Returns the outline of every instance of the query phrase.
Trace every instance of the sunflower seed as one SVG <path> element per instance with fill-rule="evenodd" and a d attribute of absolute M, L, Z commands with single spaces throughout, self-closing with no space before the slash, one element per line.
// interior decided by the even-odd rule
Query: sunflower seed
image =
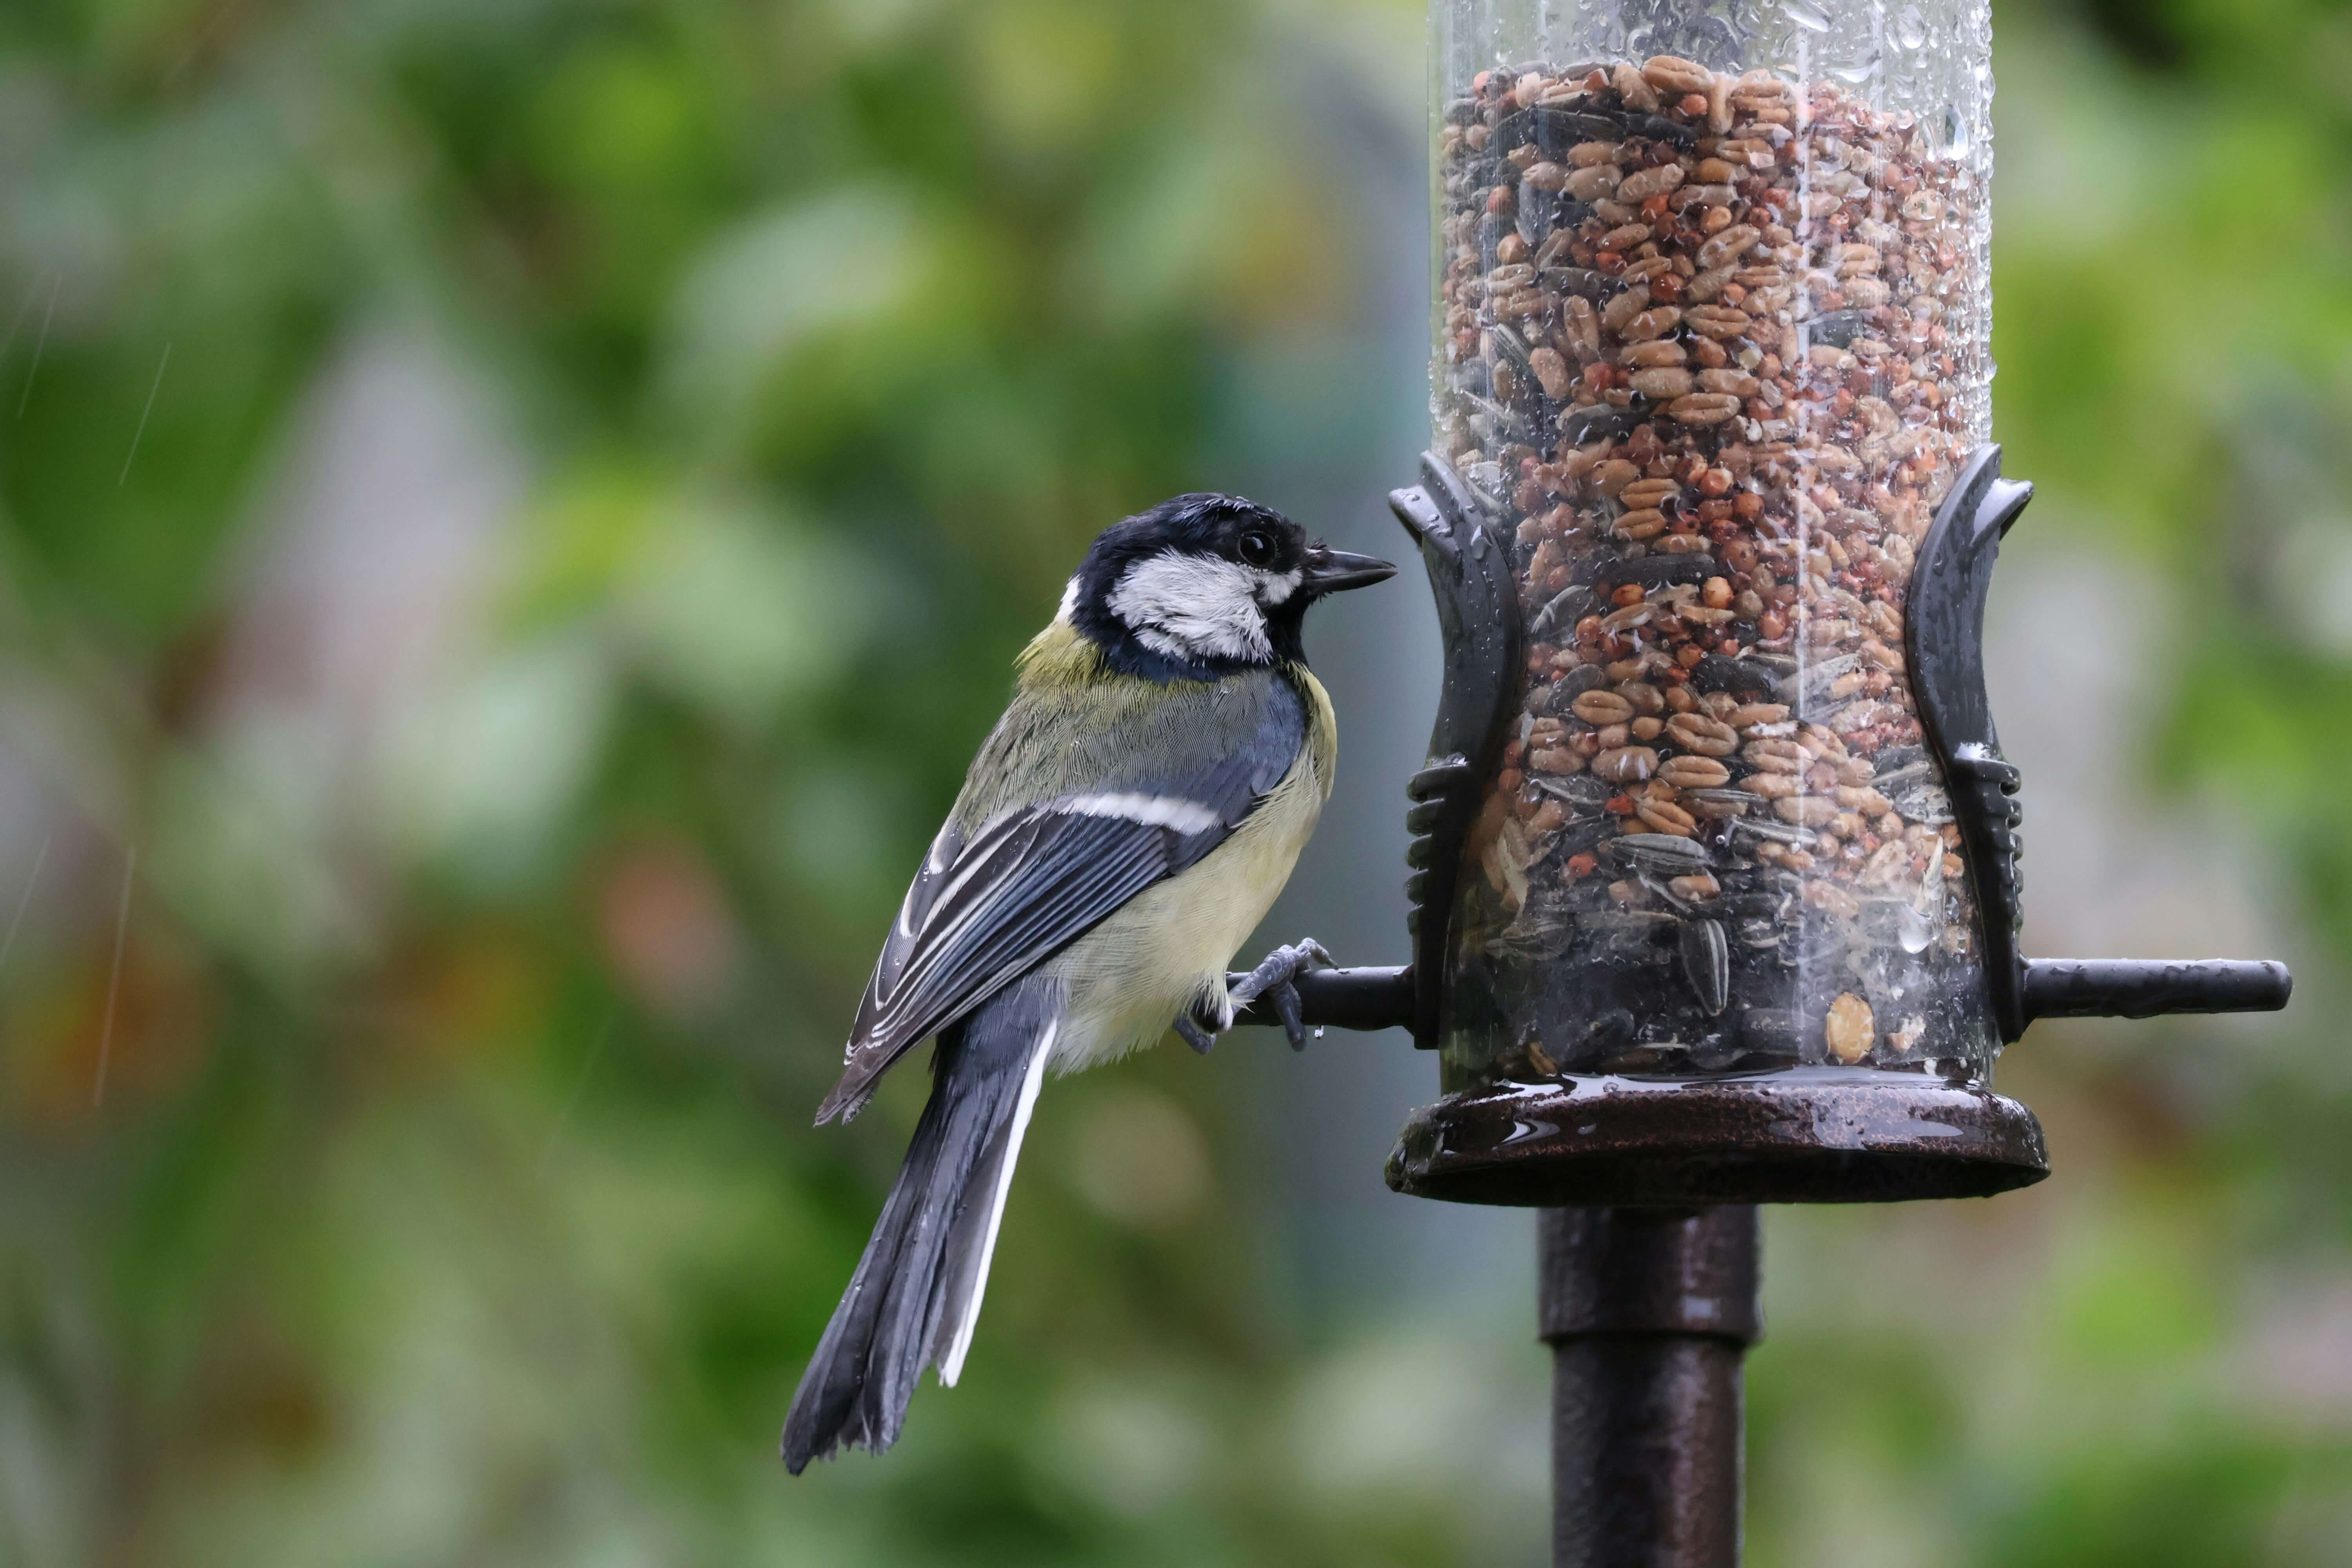
<path fill-rule="evenodd" d="M 1730 974 L 1728 947 L 1722 927 L 1714 919 L 1694 918 L 1684 921 L 1680 932 L 1679 953 L 1683 973 L 1704 1011 L 1712 1016 L 1720 1015 L 1728 1004 Z"/>

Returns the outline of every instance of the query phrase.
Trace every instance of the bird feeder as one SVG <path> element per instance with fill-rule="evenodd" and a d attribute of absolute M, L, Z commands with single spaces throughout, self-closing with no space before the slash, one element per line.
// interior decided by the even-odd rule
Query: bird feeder
<path fill-rule="evenodd" d="M 1320 976 L 1307 1005 L 1334 1023 L 1402 1017 L 1439 1058 L 1444 1097 L 1407 1125 L 1388 1174 L 1399 1191 L 1460 1201 L 1534 1205 L 1849 1201 L 1984 1195 L 2042 1179 L 2047 1154 L 2032 1112 L 1992 1089 L 1996 1058 L 2037 1017 L 2274 1009 L 2289 987 L 2279 963 L 2029 960 L 2021 956 L 2019 773 L 2000 753 L 1981 671 L 1982 612 L 2000 542 L 2031 499 L 1990 444 L 1990 14 L 1984 0 L 1748 2 L 1433 0 L 1433 435 L 1420 484 L 1391 499 L 1426 561 L 1446 644 L 1443 698 L 1426 766 L 1411 781 L 1412 966 Z"/>
<path fill-rule="evenodd" d="M 1988 0 L 1433 0 L 1433 450 L 1392 505 L 1426 561 L 1444 640 L 1444 687 L 1426 766 L 1410 781 L 1412 965 L 1321 973 L 1299 985 L 1308 1019 L 1360 1028 L 1402 1023 L 1439 1058 L 1442 1098 L 1412 1116 L 1387 1169 L 1397 1191 L 1449 1201 L 1545 1206 L 1543 1331 L 1555 1346 L 1558 1563 L 1733 1563 L 1738 1547 L 1739 1357 L 1759 1331 L 1754 1204 L 1984 1196 L 2042 1179 L 2049 1161 L 2032 1111 L 1993 1089 L 1996 1059 L 2037 1017 L 2225 1012 L 2284 1006 L 2290 978 L 2278 963 L 2031 960 L 2021 955 L 2020 774 L 2000 752 L 1980 662 L 1985 602 L 2000 542 L 2031 499 L 1990 442 L 1990 29 Z"/>

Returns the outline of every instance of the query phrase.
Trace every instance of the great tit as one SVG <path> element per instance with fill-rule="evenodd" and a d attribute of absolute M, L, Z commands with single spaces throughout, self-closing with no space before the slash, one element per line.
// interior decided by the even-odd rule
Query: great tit
<path fill-rule="evenodd" d="M 819 1110 L 817 1123 L 855 1116 L 892 1062 L 935 1036 L 932 1091 L 865 1252 L 799 1385 L 782 1433 L 782 1455 L 792 1474 L 845 1444 L 882 1451 L 898 1438 L 918 1375 L 929 1364 L 953 1385 L 970 1344 L 1013 1168 L 1043 1078 L 1117 1058 L 1176 1030 L 1205 1051 L 1244 1005 L 1266 995 L 1300 1045 L 1293 979 L 1328 956 L 1311 942 L 1281 948 L 1229 990 L 1225 966 L 1283 888 L 1332 787 L 1337 736 L 1332 704 L 1303 658 L 1302 617 L 1318 598 L 1392 576 L 1392 563 L 1326 548 L 1277 511 L 1228 494 L 1187 494 L 1104 530 L 1068 584 L 1055 619 L 1018 657 L 1015 698 L 985 742 L 899 909 L 856 1017 L 840 1080 Z"/>

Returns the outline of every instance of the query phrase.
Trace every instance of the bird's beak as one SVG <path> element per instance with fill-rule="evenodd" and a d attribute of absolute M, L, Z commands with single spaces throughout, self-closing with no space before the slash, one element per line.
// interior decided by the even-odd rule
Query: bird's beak
<path fill-rule="evenodd" d="M 1371 585 L 1393 576 L 1399 569 L 1392 563 L 1375 557 L 1332 550 L 1318 545 L 1308 550 L 1305 561 L 1301 585 L 1310 595 L 1317 596 Z"/>

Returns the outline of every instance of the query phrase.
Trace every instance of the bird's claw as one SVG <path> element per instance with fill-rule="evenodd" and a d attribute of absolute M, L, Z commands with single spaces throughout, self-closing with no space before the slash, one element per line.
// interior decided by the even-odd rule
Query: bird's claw
<path fill-rule="evenodd" d="M 1301 1016 L 1301 1004 L 1295 982 L 1299 975 L 1318 967 L 1336 967 L 1336 962 L 1320 942 L 1309 937 L 1296 943 L 1276 948 L 1236 984 L 1229 992 L 1237 1011 L 1264 996 L 1282 1023 L 1288 1043 L 1295 1051 L 1304 1051 L 1309 1038 Z"/>
<path fill-rule="evenodd" d="M 1310 937 L 1290 945 L 1276 948 L 1229 991 L 1237 1008 L 1244 1006 L 1278 986 L 1290 985 L 1297 976 L 1318 966 L 1336 967 L 1336 962 L 1319 942 Z"/>
<path fill-rule="evenodd" d="M 1307 1037 L 1301 1015 L 1301 1003 L 1296 985 L 1293 982 L 1285 982 L 1271 988 L 1265 994 L 1266 999 L 1274 1007 L 1282 1023 L 1288 1044 L 1295 1052 L 1302 1052 L 1307 1048 Z"/>
<path fill-rule="evenodd" d="M 1215 1032 L 1204 1027 L 1190 1015 L 1180 1015 L 1174 1022 L 1174 1030 L 1183 1041 L 1199 1054 L 1207 1055 L 1213 1049 L 1216 1039 Z"/>

